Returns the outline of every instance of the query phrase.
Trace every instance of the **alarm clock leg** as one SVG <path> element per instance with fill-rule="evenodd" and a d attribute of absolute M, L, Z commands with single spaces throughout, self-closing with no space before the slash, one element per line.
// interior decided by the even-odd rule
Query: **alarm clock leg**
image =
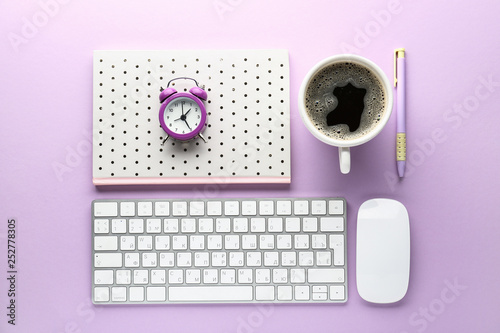
<path fill-rule="evenodd" d="M 207 141 L 201 133 L 199 133 L 198 135 L 206 144 Z"/>

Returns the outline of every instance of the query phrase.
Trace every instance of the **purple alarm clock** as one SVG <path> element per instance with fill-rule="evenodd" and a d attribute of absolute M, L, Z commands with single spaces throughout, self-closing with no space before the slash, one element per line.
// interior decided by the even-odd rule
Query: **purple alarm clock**
<path fill-rule="evenodd" d="M 159 112 L 159 120 L 162 128 L 168 134 L 164 141 L 171 137 L 177 140 L 184 141 L 190 140 L 198 136 L 206 142 L 205 138 L 201 135 L 206 126 L 206 122 L 207 114 L 206 109 L 202 101 L 207 100 L 207 94 L 204 89 L 198 86 L 197 81 L 191 78 L 185 77 L 179 77 L 169 81 L 166 89 L 161 88 L 161 92 L 159 98 L 161 105 Z M 171 82 L 180 79 L 186 79 L 193 80 L 197 85 L 190 89 L 189 93 L 179 92 L 169 86 Z"/>

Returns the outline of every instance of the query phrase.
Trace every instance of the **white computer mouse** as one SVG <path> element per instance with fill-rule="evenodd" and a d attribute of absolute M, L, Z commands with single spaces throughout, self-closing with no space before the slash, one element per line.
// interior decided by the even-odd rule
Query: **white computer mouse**
<path fill-rule="evenodd" d="M 410 266 L 410 233 L 408 212 L 403 204 L 398 201 L 390 199 L 371 199 L 361 205 L 358 212 L 357 227 L 356 256 L 356 278 L 358 293 L 364 300 L 374 303 L 392 303 L 401 300 L 405 295 L 408 289 Z"/>

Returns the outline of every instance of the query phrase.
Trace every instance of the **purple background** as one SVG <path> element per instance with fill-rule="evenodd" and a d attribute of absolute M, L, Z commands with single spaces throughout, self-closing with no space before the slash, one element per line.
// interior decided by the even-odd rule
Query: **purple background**
<path fill-rule="evenodd" d="M 499 27 L 500 2 L 494 1 L 463 2 L 407 1 L 264 1 L 260 0 L 152 1 L 148 2 L 44 0 L 0 2 L 1 112 L 0 215 L 0 332 L 305 332 L 500 332 L 500 255 L 498 202 L 500 186 L 499 121 L 500 84 Z M 264 197 L 345 196 L 348 204 L 348 249 L 349 301 L 344 305 L 228 305 L 97 307 L 90 305 L 90 202 L 97 198 L 167 198 L 194 197 L 205 186 L 184 186 L 95 188 L 92 184 L 89 134 L 92 129 L 92 50 L 103 49 L 233 49 L 284 48 L 290 51 L 292 156 L 292 184 L 288 186 L 224 186 L 206 194 L 210 197 Z M 396 182 L 395 141 L 395 115 L 378 137 L 363 146 L 352 149 L 353 165 L 350 175 L 339 174 L 337 150 L 316 140 L 301 122 L 297 107 L 297 94 L 302 78 L 317 61 L 334 54 L 353 52 L 375 61 L 393 81 L 393 48 L 407 48 L 407 122 L 409 164 L 406 178 Z M 409 291 L 402 302 L 389 306 L 374 306 L 363 301 L 357 293 L 355 279 L 355 243 L 357 210 L 364 200 L 376 197 L 396 198 L 407 206 L 411 221 L 411 274 Z M 17 220 L 17 326 L 7 325 L 7 219 L 13 217 Z M 71 164 L 62 175 L 54 172 L 54 166 L 67 164 Z"/>

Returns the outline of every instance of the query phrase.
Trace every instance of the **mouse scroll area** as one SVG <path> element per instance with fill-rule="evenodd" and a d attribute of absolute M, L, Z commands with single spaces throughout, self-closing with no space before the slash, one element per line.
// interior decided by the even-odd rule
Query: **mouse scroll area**
<path fill-rule="evenodd" d="M 410 265 L 410 234 L 408 213 L 404 205 L 393 199 L 373 199 L 367 201 L 360 206 L 358 213 L 356 255 L 356 281 L 359 295 L 368 302 L 385 304 L 397 302 L 404 297 L 408 289 Z"/>

